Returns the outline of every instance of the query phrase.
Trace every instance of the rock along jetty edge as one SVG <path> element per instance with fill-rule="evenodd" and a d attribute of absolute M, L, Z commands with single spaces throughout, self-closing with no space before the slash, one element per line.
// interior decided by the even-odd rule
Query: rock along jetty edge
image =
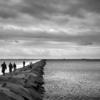
<path fill-rule="evenodd" d="M 35 64 L 28 65 L 23 68 L 17 69 L 16 72 L 11 73 L 13 74 L 7 74 L 4 76 L 0 76 L 0 100 L 42 100 L 44 95 L 44 93 L 45 91 L 43 86 L 44 82 L 43 76 L 44 72 L 44 67 L 46 64 L 46 60 L 40 60 L 40 61 L 35 63 Z"/>

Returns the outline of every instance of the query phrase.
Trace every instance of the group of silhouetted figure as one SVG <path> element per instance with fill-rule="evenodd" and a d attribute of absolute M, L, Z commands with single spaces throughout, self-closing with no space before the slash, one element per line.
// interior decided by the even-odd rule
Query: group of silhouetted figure
<path fill-rule="evenodd" d="M 14 62 L 12 65 L 11 61 L 8 66 L 9 68 L 9 73 L 12 73 L 13 69 L 15 73 L 17 66 Z M 5 62 L 4 61 L 1 65 L 2 70 L 1 70 L 3 75 L 5 75 L 5 72 L 7 68 L 7 66 Z M 25 67 L 25 61 L 23 61 L 23 67 Z"/>

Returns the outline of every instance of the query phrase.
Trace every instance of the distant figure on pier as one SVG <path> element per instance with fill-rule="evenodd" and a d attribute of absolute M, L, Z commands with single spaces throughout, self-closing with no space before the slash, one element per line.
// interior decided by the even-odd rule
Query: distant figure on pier
<path fill-rule="evenodd" d="M 9 66 L 9 71 L 11 74 L 13 67 L 13 66 L 10 61 Z"/>
<path fill-rule="evenodd" d="M 2 65 L 1 63 L 2 71 L 3 75 L 5 75 L 5 71 L 7 68 L 6 63 L 4 61 Z"/>
<path fill-rule="evenodd" d="M 30 62 L 30 68 L 32 68 L 32 62 Z"/>
<path fill-rule="evenodd" d="M 13 66 L 15 72 L 16 70 L 16 64 L 14 62 Z"/>
<path fill-rule="evenodd" d="M 25 61 L 23 61 L 23 67 L 25 67 Z"/>

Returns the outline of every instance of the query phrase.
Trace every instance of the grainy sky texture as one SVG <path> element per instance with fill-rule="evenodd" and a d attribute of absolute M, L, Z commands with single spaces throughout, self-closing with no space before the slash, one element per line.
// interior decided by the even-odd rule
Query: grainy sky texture
<path fill-rule="evenodd" d="M 0 58 L 62 58 L 100 58 L 100 0 L 0 0 Z"/>

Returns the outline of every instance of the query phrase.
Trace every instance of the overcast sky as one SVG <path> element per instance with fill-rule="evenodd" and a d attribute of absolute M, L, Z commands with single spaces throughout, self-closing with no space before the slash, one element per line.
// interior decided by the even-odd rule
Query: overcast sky
<path fill-rule="evenodd" d="M 100 58 L 100 0 L 0 0 L 0 58 L 51 58 Z"/>

